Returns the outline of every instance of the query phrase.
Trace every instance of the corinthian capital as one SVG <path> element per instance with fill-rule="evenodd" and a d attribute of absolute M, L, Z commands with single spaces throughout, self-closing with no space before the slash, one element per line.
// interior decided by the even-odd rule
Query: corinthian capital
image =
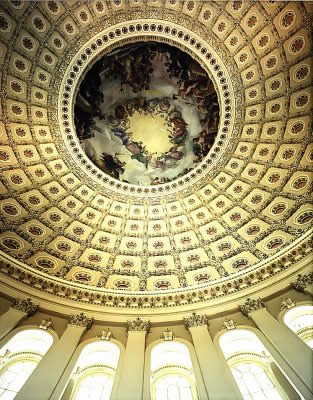
<path fill-rule="evenodd" d="M 302 292 L 308 287 L 308 286 L 313 285 L 313 272 L 310 272 L 306 274 L 301 274 L 297 275 L 297 277 L 296 281 L 292 282 L 292 286 L 293 286 L 295 290 Z"/>
<path fill-rule="evenodd" d="M 69 317 L 69 322 L 67 322 L 71 325 L 74 325 L 86 327 L 88 329 L 92 326 L 93 322 L 93 318 L 91 318 L 87 317 L 84 313 L 79 313 L 81 314 L 74 314 Z"/>
<path fill-rule="evenodd" d="M 150 321 L 145 321 L 138 317 L 135 320 L 131 321 L 127 321 L 126 326 L 126 328 L 127 332 L 132 331 L 144 331 L 149 332 L 150 328 Z"/>
<path fill-rule="evenodd" d="M 21 299 L 17 298 L 18 299 L 14 299 L 12 304 L 11 307 L 17 310 L 21 311 L 25 313 L 29 316 L 33 315 L 38 309 L 39 306 L 33 303 L 31 299 L 29 298 L 25 299 Z"/>
<path fill-rule="evenodd" d="M 264 303 L 261 298 L 255 299 L 247 298 L 244 304 L 242 305 L 240 305 L 240 309 L 243 314 L 247 316 L 248 314 L 252 312 L 260 309 L 265 307 Z"/>
<path fill-rule="evenodd" d="M 195 313 L 191 313 L 193 314 L 189 317 L 188 318 L 184 318 L 184 322 L 187 329 L 189 329 L 193 327 L 208 325 L 208 316 L 204 314 L 205 315 L 200 315 Z"/>

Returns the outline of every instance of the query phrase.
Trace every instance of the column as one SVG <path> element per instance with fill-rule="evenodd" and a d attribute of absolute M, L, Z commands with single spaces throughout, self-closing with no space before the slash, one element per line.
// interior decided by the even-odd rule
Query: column
<path fill-rule="evenodd" d="M 122 367 L 121 376 L 114 400 L 141 400 L 142 398 L 145 352 L 145 339 L 150 327 L 150 322 L 141 320 L 139 317 L 136 320 L 127 322 L 127 327 L 128 337 L 124 359 Z"/>
<path fill-rule="evenodd" d="M 69 322 L 65 331 L 62 336 L 49 350 L 15 398 L 15 400 L 49 400 L 55 387 L 62 376 L 64 370 L 71 358 L 85 330 L 91 327 L 93 320 L 82 313 L 77 315 L 73 315 L 69 318 Z"/>
<path fill-rule="evenodd" d="M 208 396 L 210 400 L 224 400 L 226 399 L 239 400 L 243 399 L 238 387 L 233 377 L 226 361 L 219 353 L 212 340 L 208 330 L 207 315 L 198 315 L 193 313 L 191 317 L 184 319 L 186 327 L 190 331 L 198 360 L 206 388 Z"/>
<path fill-rule="evenodd" d="M 297 277 L 296 281 L 292 282 L 292 286 L 293 286 L 295 290 L 306 293 L 306 294 L 313 295 L 313 272 L 310 272 L 306 274 L 299 274 Z"/>
<path fill-rule="evenodd" d="M 263 302 L 260 298 L 256 300 L 248 298 L 245 303 L 246 304 L 240 306 L 242 313 L 252 319 L 259 329 L 297 375 L 308 390 L 313 394 L 313 354 L 310 348 L 293 332 L 286 326 L 277 321 L 267 310 Z M 300 388 L 295 383 L 295 387 L 301 392 Z"/>
<path fill-rule="evenodd" d="M 73 377 L 72 377 L 67 384 L 67 385 L 62 395 L 62 397 L 60 396 L 58 396 L 58 400 L 69 399 L 70 399 L 71 395 L 75 385 L 75 381 L 74 381 Z M 54 398 L 55 398 L 56 393 L 54 392 L 51 398 L 51 400 Z"/>
<path fill-rule="evenodd" d="M 1 315 L 0 320 L 0 341 L 4 337 L 17 326 L 19 322 L 25 318 L 34 314 L 38 310 L 38 305 L 33 304 L 30 298 L 26 299 L 14 299 L 12 304 L 8 311 Z"/>
<path fill-rule="evenodd" d="M 281 387 L 286 394 L 288 398 L 288 399 L 297 400 L 301 400 L 301 398 L 299 394 L 298 394 L 290 383 L 286 378 L 282 372 L 278 367 L 274 361 L 273 360 L 270 364 L 271 370 L 278 382 Z"/>

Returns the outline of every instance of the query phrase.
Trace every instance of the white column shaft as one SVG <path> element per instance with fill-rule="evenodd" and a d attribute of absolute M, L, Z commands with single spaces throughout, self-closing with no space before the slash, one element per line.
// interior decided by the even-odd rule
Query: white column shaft
<path fill-rule="evenodd" d="M 68 325 L 60 340 L 55 343 L 49 350 L 20 391 L 15 398 L 15 400 L 48 400 L 52 394 L 52 393 L 60 378 L 61 378 L 65 368 L 70 360 L 86 328 L 82 326 L 72 325 Z"/>
<path fill-rule="evenodd" d="M 2 315 L 1 314 L 0 321 L 0 340 L 4 337 L 17 326 L 18 323 L 26 317 L 27 317 L 27 313 L 13 308 L 10 308 L 9 310 Z"/>
<path fill-rule="evenodd" d="M 146 331 L 129 331 L 124 360 L 122 367 L 121 376 L 115 399 L 113 400 L 141 400 L 142 398 L 144 368 L 145 348 L 145 343 Z"/>
<path fill-rule="evenodd" d="M 284 375 L 275 362 L 271 362 L 270 366 L 273 373 L 278 383 L 284 392 L 285 392 L 289 399 L 297 400 L 301 400 L 300 396 L 288 380 Z"/>
<path fill-rule="evenodd" d="M 292 368 L 310 391 L 313 392 L 313 354 L 310 348 L 294 333 L 286 326 L 280 323 L 264 308 L 251 312 L 248 316 L 254 321 L 257 326 L 263 333 L 269 341 L 273 345 Z"/>
<path fill-rule="evenodd" d="M 243 398 L 233 377 L 226 361 L 218 352 L 205 325 L 201 326 L 191 327 L 189 329 L 191 333 L 195 349 L 205 384 L 208 395 L 210 400 L 223 400 L 227 399 L 238 400 L 242 400 Z"/>

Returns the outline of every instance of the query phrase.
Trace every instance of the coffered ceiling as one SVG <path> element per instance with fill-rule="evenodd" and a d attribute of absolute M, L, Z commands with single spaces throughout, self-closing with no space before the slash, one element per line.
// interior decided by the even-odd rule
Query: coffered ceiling
<path fill-rule="evenodd" d="M 53 294 L 73 299 L 121 307 L 156 307 L 183 305 L 193 297 L 200 301 L 216 296 L 216 289 L 224 296 L 269 279 L 277 272 L 290 268 L 310 251 L 312 242 L 308 239 L 313 218 L 312 191 L 313 146 L 312 141 L 312 44 L 311 27 L 313 2 L 245 1 L 116 0 L 26 2 L 12 0 L 1 3 L 0 19 L 1 105 L 0 140 L 0 205 L 1 227 L 0 239 L 2 272 L 15 280 Z M 138 186 L 122 182 L 106 175 L 86 158 L 76 134 L 73 119 L 73 104 L 79 85 L 86 71 L 104 53 L 126 43 L 151 40 L 170 44 L 185 51 L 197 60 L 210 76 L 218 93 L 221 116 L 217 138 L 207 157 L 189 173 L 168 183 L 151 186 Z"/>

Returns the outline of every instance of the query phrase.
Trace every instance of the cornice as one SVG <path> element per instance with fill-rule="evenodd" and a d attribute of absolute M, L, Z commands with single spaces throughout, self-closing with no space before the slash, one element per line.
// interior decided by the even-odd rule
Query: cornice
<path fill-rule="evenodd" d="M 249 293 L 265 291 L 267 296 L 271 295 L 276 289 L 270 290 L 281 281 L 285 280 L 284 287 L 290 286 L 291 277 L 298 273 L 311 263 L 312 241 L 308 235 L 289 247 L 287 252 L 282 251 L 276 255 L 275 259 L 268 262 L 264 261 L 258 269 L 252 273 L 248 272 L 234 279 L 227 277 L 196 288 L 192 287 L 161 292 L 122 292 L 101 288 L 91 288 L 86 285 L 63 281 L 16 261 L 10 256 L 0 253 L 1 274 L 9 286 L 13 286 L 20 289 L 22 293 L 34 291 L 37 297 L 44 299 L 48 297 L 56 301 L 73 302 L 76 306 L 81 305 L 85 310 L 87 305 L 92 310 L 105 310 L 111 314 L 122 315 L 131 315 L 140 313 L 141 315 L 160 314 L 164 312 L 172 314 L 185 312 L 194 308 L 200 309 L 224 303 L 234 304 L 233 308 L 237 308 L 240 299 L 249 297 Z"/>

